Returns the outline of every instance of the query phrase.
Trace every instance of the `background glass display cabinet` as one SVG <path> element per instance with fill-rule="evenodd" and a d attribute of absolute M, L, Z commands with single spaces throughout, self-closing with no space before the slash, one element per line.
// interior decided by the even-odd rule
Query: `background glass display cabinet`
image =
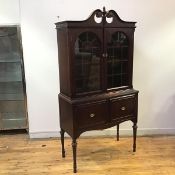
<path fill-rule="evenodd" d="M 27 129 L 28 127 L 27 117 L 26 104 L 26 98 L 24 68 L 22 51 L 21 40 L 20 30 L 19 26 L 0 26 L 0 130 L 23 129 Z"/>
<path fill-rule="evenodd" d="M 119 140 L 119 124 L 125 121 L 131 120 L 133 123 L 133 136 L 134 140 L 133 147 L 133 151 L 136 151 L 137 110 L 138 106 L 138 91 L 133 89 L 132 81 L 133 67 L 133 48 L 134 40 L 135 22 L 127 22 L 120 19 L 116 12 L 112 10 L 108 11 L 106 11 L 104 7 L 103 11 L 96 9 L 87 20 L 81 21 L 65 21 L 56 23 L 58 47 L 59 59 L 60 91 L 59 96 L 60 120 L 62 151 L 62 156 L 65 157 L 64 142 L 64 132 L 66 132 L 72 137 L 73 159 L 74 165 L 73 163 L 74 172 L 77 172 L 76 157 L 76 153 L 77 139 L 83 132 L 92 130 L 105 129 L 110 127 L 117 126 L 117 140 Z"/>

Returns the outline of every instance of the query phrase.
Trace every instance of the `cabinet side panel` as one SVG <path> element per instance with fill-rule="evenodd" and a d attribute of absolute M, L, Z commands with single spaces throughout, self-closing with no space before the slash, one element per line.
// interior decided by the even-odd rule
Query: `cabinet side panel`
<path fill-rule="evenodd" d="M 129 84 L 131 89 L 133 86 L 133 57 L 134 43 L 134 33 L 135 29 L 133 28 L 129 29 L 128 28 L 129 38 L 128 36 L 130 44 L 129 55 L 130 59 L 129 57 Z"/>
<path fill-rule="evenodd" d="M 63 29 L 59 28 L 57 30 L 57 35 L 58 51 L 59 68 L 60 84 L 60 92 L 68 96 L 70 96 L 70 76 L 69 61 L 68 44 L 68 40 L 67 29 Z"/>
<path fill-rule="evenodd" d="M 73 136 L 73 118 L 72 105 L 59 96 L 59 100 L 60 116 L 60 127 L 66 131 L 70 136 Z"/>

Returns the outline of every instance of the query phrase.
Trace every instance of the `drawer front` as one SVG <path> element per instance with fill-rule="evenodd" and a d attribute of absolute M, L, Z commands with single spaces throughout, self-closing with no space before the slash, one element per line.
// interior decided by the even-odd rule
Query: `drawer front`
<path fill-rule="evenodd" d="M 126 96 L 117 98 L 115 99 L 111 99 L 110 104 L 110 109 L 111 119 L 114 120 L 118 120 L 120 118 L 134 117 L 135 111 L 137 106 L 136 105 L 137 100 L 135 96 L 133 95 L 129 95 L 131 96 Z"/>
<path fill-rule="evenodd" d="M 76 107 L 75 113 L 77 120 L 79 129 L 80 128 L 86 128 L 100 124 L 102 124 L 106 122 L 107 112 L 107 108 L 108 106 L 106 101 L 98 101 L 98 102 L 87 104 L 80 105 Z"/>

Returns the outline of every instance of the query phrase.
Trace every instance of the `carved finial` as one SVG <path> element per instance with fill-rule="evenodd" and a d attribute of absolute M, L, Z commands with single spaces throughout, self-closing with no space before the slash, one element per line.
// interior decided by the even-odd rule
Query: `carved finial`
<path fill-rule="evenodd" d="M 103 13 L 107 12 L 106 11 L 105 7 L 103 7 Z"/>

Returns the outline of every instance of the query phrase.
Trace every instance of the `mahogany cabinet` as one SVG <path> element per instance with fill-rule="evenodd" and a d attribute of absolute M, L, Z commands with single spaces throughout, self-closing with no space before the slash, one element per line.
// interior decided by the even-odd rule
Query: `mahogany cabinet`
<path fill-rule="evenodd" d="M 67 132 L 72 137 L 73 159 L 73 164 L 74 172 L 77 171 L 76 157 L 77 139 L 83 132 L 92 130 L 105 129 L 110 127 L 117 126 L 117 140 L 119 140 L 119 123 L 130 120 L 133 122 L 133 151 L 136 151 L 137 110 L 138 106 L 138 91 L 133 89 L 132 81 L 133 67 L 133 50 L 134 40 L 135 22 L 128 22 L 121 20 L 115 11 L 112 10 L 106 11 L 104 7 L 102 11 L 98 9 L 94 11 L 88 19 L 83 21 L 65 21 L 56 23 L 58 47 L 59 59 L 60 91 L 59 98 L 60 120 L 62 152 L 62 157 L 65 157 L 64 142 L 64 133 Z"/>

